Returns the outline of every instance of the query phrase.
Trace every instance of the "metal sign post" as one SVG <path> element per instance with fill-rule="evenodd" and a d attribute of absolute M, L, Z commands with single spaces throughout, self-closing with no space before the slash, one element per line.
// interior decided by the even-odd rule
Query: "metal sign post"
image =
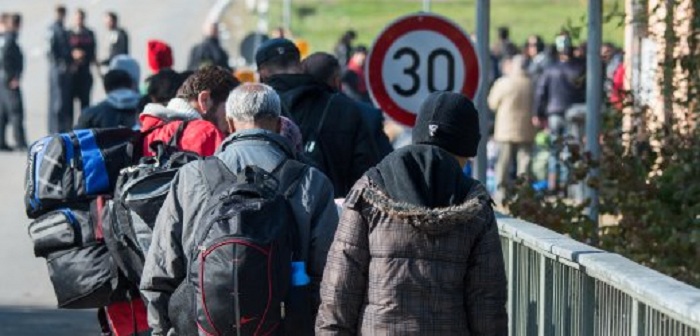
<path fill-rule="evenodd" d="M 476 29 L 477 37 L 477 50 L 481 64 L 480 65 L 481 69 L 479 81 L 479 89 L 475 98 L 475 104 L 479 114 L 480 131 L 482 135 L 475 164 L 473 177 L 485 184 L 486 183 L 487 159 L 486 144 L 488 140 L 488 112 L 487 97 L 491 75 L 491 58 L 489 48 L 490 5 L 490 0 L 477 0 L 477 25 Z"/>
<path fill-rule="evenodd" d="M 291 31 L 292 11 L 292 0 L 283 0 L 283 26 L 286 32 L 287 31 Z"/>
<path fill-rule="evenodd" d="M 602 41 L 602 0 L 588 0 L 588 29 L 587 72 L 586 78 L 587 90 L 586 99 L 587 103 L 586 126 L 586 149 L 590 153 L 593 160 L 599 160 L 601 155 L 599 139 L 600 131 L 600 120 L 602 104 L 602 78 L 603 80 L 601 57 L 600 53 Z M 599 198 L 598 189 L 586 186 L 586 195 L 590 202 L 588 213 L 589 218 L 594 222 L 597 228 L 598 223 L 599 209 Z M 595 168 L 590 171 L 589 178 L 596 178 L 599 174 L 599 169 Z"/>
<path fill-rule="evenodd" d="M 431 0 L 423 0 L 423 11 L 426 12 L 430 12 L 431 10 Z"/>

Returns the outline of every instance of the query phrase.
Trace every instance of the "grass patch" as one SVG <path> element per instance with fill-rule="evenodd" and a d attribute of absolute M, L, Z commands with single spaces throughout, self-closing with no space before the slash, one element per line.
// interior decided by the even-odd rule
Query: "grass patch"
<path fill-rule="evenodd" d="M 296 37 L 303 37 L 309 41 L 313 51 L 330 51 L 343 31 L 354 28 L 358 33 L 358 43 L 371 45 L 379 32 L 389 23 L 400 16 L 416 12 L 422 10 L 422 1 L 418 0 L 293 0 L 292 30 Z M 554 37 L 569 21 L 575 26 L 583 27 L 582 36 L 585 40 L 587 1 L 579 0 L 491 0 L 491 41 L 495 39 L 496 27 L 506 25 L 510 27 L 512 40 L 521 45 L 530 34 L 540 34 L 550 43 Z M 433 0 L 432 11 L 452 19 L 470 34 L 475 33 L 476 17 L 476 0 Z M 604 26 L 603 39 L 621 45 L 624 38 L 624 29 L 619 18 L 614 18 Z M 270 27 L 280 26 L 282 22 L 282 0 L 272 0 L 270 8 Z M 620 0 L 604 0 L 605 14 L 617 13 L 624 8 L 624 2 Z M 315 13 L 302 19 L 298 14 L 301 7 L 315 8 Z"/>

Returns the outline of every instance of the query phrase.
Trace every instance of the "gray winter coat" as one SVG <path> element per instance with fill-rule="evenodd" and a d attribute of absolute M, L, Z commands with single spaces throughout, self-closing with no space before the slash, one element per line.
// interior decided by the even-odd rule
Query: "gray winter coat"
<path fill-rule="evenodd" d="M 142 294 L 147 301 L 148 321 L 154 336 L 167 335 L 172 326 L 167 314 L 169 298 L 185 277 L 189 254 L 185 254 L 193 249 L 193 236 L 196 225 L 200 225 L 201 212 L 208 196 L 206 181 L 199 168 L 200 162 L 193 162 L 181 168 L 173 183 L 155 224 L 152 243 L 147 256 L 141 283 Z M 315 307 L 319 306 L 318 291 L 327 255 L 338 221 L 338 213 L 334 202 L 332 186 L 328 178 L 315 168 L 309 168 L 293 195 L 291 203 L 302 241 L 302 253 L 307 265 L 307 272 L 312 279 Z M 216 154 L 234 174 L 240 171 L 246 166 L 255 165 L 267 171 L 272 171 L 286 159 L 292 151 L 287 141 L 277 134 L 261 130 L 251 130 L 233 134 L 224 141 Z M 254 135 L 262 138 L 241 138 Z"/>

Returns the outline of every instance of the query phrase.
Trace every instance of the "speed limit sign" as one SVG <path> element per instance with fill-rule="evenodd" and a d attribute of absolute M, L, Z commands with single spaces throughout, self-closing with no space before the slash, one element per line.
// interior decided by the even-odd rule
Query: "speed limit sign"
<path fill-rule="evenodd" d="M 460 92 L 473 99 L 479 85 L 479 60 L 472 42 L 466 33 L 452 21 L 440 16 L 424 13 L 420 13 L 400 18 L 388 26 L 377 38 L 371 50 L 366 64 L 367 82 L 371 97 L 378 106 L 396 121 L 408 126 L 414 125 L 419 106 L 429 93 L 437 91 L 447 91 Z"/>

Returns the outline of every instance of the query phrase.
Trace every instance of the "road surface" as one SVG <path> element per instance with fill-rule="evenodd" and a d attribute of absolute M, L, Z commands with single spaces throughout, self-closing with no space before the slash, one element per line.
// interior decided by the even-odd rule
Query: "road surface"
<path fill-rule="evenodd" d="M 0 336 L 29 335 L 77 336 L 99 334 L 94 311 L 68 311 L 55 309 L 55 300 L 44 261 L 33 256 L 32 247 L 26 231 L 29 221 L 24 214 L 23 187 L 26 153 L 0 153 Z M 120 16 L 121 24 L 129 31 L 132 55 L 140 61 L 142 80 L 149 71 L 146 66 L 145 49 L 146 39 L 157 38 L 172 44 L 176 70 L 182 70 L 186 65 L 189 48 L 200 39 L 202 25 L 214 0 L 67 0 L 63 2 L 69 9 L 69 23 L 77 7 L 87 10 L 88 26 L 94 30 L 98 40 L 98 55 L 103 58 L 106 54 L 106 30 L 103 23 L 104 13 L 109 10 L 116 11 Z M 26 68 L 23 83 L 28 139 L 32 141 L 47 134 L 48 78 L 46 51 L 47 28 L 53 19 L 53 6 L 58 2 L 46 0 L 0 0 L 0 11 L 17 11 L 24 15 L 24 27 L 19 39 L 25 53 Z M 104 97 L 100 81 L 96 79 L 93 91 L 93 101 L 98 101 Z"/>

